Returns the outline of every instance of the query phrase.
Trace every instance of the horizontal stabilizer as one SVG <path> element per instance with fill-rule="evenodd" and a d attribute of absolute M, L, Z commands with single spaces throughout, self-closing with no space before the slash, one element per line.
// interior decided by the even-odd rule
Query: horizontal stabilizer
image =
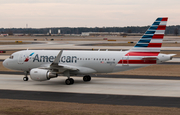
<path fill-rule="evenodd" d="M 146 57 L 142 58 L 142 60 L 158 60 L 158 58 L 156 57 Z"/>
<path fill-rule="evenodd" d="M 178 55 L 176 54 L 166 54 L 172 57 L 173 56 Z"/>

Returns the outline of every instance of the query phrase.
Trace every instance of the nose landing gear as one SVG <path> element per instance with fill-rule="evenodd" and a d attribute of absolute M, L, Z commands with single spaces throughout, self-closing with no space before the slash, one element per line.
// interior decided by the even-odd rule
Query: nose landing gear
<path fill-rule="evenodd" d="M 24 82 L 25 81 L 28 81 L 30 79 L 27 77 L 23 77 Z"/>
<path fill-rule="evenodd" d="M 25 72 L 23 73 L 25 73 L 25 77 L 23 77 L 23 81 L 28 81 L 29 80 L 28 75 L 29 72 L 27 71 Z"/>

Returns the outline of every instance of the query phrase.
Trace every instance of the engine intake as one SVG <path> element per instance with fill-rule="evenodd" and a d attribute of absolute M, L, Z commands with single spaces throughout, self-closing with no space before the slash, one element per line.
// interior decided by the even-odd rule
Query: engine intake
<path fill-rule="evenodd" d="M 36 69 L 32 69 L 30 72 L 30 76 L 32 80 L 38 81 L 42 81 L 51 80 L 49 79 L 54 78 L 58 76 L 59 75 L 54 73 L 47 71 L 49 70 L 35 68 Z"/>

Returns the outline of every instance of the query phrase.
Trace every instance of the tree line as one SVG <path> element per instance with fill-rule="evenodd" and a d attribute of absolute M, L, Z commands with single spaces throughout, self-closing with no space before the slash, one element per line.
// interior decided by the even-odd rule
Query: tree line
<path fill-rule="evenodd" d="M 33 28 L 0 28 L 0 33 L 3 34 L 7 34 L 11 35 L 19 33 L 18 34 L 46 34 L 50 31 L 48 30 L 51 29 L 51 34 L 57 34 L 59 29 L 61 30 L 61 34 L 81 34 L 83 32 L 116 32 L 133 33 L 143 33 L 150 27 L 148 26 L 141 26 L 143 27 L 135 26 L 129 26 L 125 27 L 73 27 L 68 27 L 52 28 L 39 28 L 41 29 Z M 178 35 L 180 34 L 180 25 L 175 25 L 177 26 L 172 25 L 174 26 L 167 26 L 165 34 Z"/>

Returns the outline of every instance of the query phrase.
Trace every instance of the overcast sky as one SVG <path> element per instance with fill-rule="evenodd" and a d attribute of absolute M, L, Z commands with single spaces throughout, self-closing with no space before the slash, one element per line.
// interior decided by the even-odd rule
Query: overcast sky
<path fill-rule="evenodd" d="M 168 25 L 180 25 L 180 0 L 0 0 L 0 28 L 25 28 L 27 23 L 29 27 L 33 28 L 56 27 L 113 27 L 136 26 L 142 26 L 151 25 L 154 20 L 158 17 L 164 16 L 169 17 Z"/>

